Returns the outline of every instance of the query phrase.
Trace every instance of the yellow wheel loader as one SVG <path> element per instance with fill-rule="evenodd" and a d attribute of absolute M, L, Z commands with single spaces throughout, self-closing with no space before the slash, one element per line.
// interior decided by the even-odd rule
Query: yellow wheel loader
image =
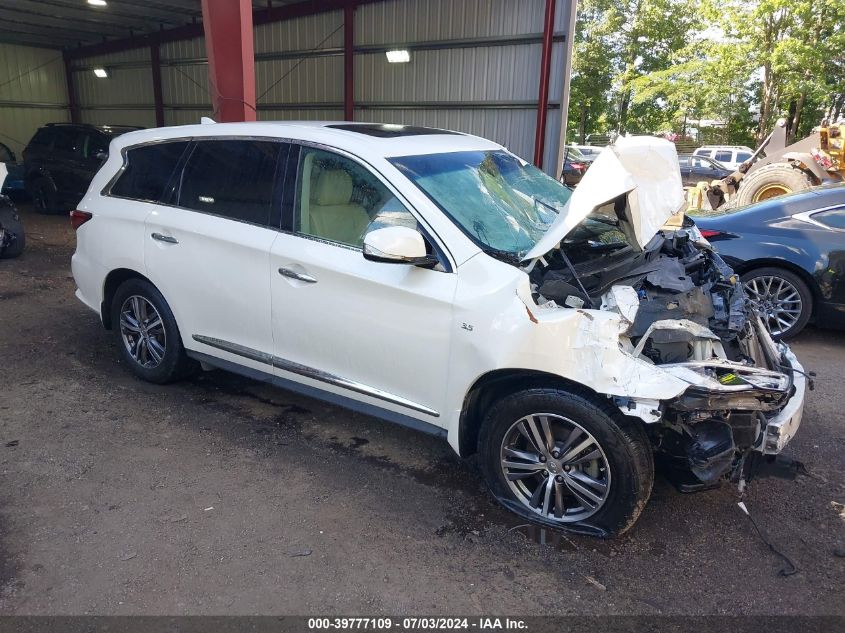
<path fill-rule="evenodd" d="M 828 125 L 826 121 L 809 136 L 790 145 L 786 146 L 787 128 L 785 119 L 780 119 L 773 130 L 751 157 L 729 176 L 698 188 L 702 196 L 690 191 L 690 201 L 701 199 L 701 207 L 714 209 L 741 206 L 829 182 L 841 182 L 845 180 L 845 151 L 843 147 L 845 131 L 845 125 Z"/>

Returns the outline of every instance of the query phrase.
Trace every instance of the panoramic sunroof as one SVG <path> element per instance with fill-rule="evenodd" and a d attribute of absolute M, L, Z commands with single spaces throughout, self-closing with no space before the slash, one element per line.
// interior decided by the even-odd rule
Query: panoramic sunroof
<path fill-rule="evenodd" d="M 364 134 L 370 136 L 382 138 L 392 138 L 408 136 L 427 135 L 460 134 L 455 132 L 433 128 L 400 125 L 394 124 L 332 124 L 325 127 Z"/>

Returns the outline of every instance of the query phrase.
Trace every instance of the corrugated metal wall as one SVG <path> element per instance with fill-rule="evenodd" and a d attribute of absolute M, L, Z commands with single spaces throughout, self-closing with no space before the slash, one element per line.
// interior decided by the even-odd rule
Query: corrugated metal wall
<path fill-rule="evenodd" d="M 100 125 L 108 124 L 119 125 L 136 125 L 146 127 L 155 127 L 155 117 L 150 55 L 149 48 L 139 48 L 112 54 L 87 58 L 73 67 L 84 64 L 84 69 L 73 73 L 76 96 L 82 122 Z M 101 67 L 108 71 L 109 77 L 102 79 L 95 76 L 92 68 Z"/>
<path fill-rule="evenodd" d="M 428 125 L 463 131 L 494 139 L 529 160 L 533 154 L 545 0 L 389 0 L 359 6 L 355 12 L 354 98 L 356 120 Z M 260 120 L 327 120 L 343 118 L 343 11 L 330 12 L 255 27 L 256 93 Z M 98 123 L 128 123 L 152 127 L 155 122 L 149 49 L 141 49 L 75 62 L 75 81 L 83 120 Z M 211 112 L 204 38 L 161 45 L 162 92 L 166 125 L 193 123 Z M 554 168 L 557 150 L 565 45 L 559 36 L 554 45 L 544 166 Z M 395 47 L 411 48 L 410 64 L 388 64 L 384 50 Z M 564 2 L 558 2 L 556 33 L 564 32 Z M 109 79 L 97 79 L 90 70 L 97 65 L 109 69 Z"/>
<path fill-rule="evenodd" d="M 37 128 L 48 122 L 60 122 L 69 120 L 64 68 L 61 52 L 55 50 L 29 47 L 0 43 L 0 141 L 10 147 L 20 160 L 21 152 Z"/>

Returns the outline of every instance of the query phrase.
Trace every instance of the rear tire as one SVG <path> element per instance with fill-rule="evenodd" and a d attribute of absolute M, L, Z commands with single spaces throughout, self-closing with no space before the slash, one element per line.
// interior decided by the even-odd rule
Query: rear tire
<path fill-rule="evenodd" d="M 788 193 L 806 190 L 814 185 L 810 175 L 786 162 L 769 164 L 751 173 L 741 181 L 735 200 L 736 207 L 754 203 Z"/>
<path fill-rule="evenodd" d="M 118 287 L 113 299 L 111 309 L 111 319 L 121 355 L 133 373 L 145 381 L 160 384 L 169 383 L 187 376 L 197 369 L 198 364 L 186 355 L 179 330 L 174 316 L 162 294 L 150 282 L 135 278 L 126 281 Z"/>
<path fill-rule="evenodd" d="M 23 251 L 25 247 L 25 232 L 19 216 L 14 207 L 9 206 L 0 207 L 0 225 L 6 231 L 14 235 L 14 241 L 5 249 L 0 251 L 0 258 L 14 258 L 19 256 Z"/>
<path fill-rule="evenodd" d="M 33 202 L 36 211 L 41 214 L 52 214 L 61 211 L 58 204 L 58 192 L 49 180 L 45 178 L 39 178 L 33 182 L 29 192 Z"/>
<path fill-rule="evenodd" d="M 649 499 L 654 479 L 654 468 L 651 447 L 643 429 L 634 421 L 625 418 L 608 403 L 593 401 L 590 396 L 549 388 L 537 388 L 518 392 L 503 398 L 494 404 L 487 413 L 480 433 L 478 447 L 482 470 L 492 494 L 509 509 L 530 521 L 553 527 L 567 528 L 598 536 L 620 535 L 633 526 Z M 524 434 L 525 429 L 531 433 L 532 424 L 540 433 L 545 449 Z"/>
<path fill-rule="evenodd" d="M 811 317 L 813 308 L 813 295 L 806 283 L 796 274 L 786 269 L 774 267 L 763 267 L 746 272 L 741 277 L 747 295 L 766 326 L 775 337 L 787 340 L 796 336 L 806 325 Z M 779 315 L 784 322 L 778 322 Z M 778 313 L 778 308 L 786 312 Z M 791 311 L 800 310 L 797 314 Z"/>

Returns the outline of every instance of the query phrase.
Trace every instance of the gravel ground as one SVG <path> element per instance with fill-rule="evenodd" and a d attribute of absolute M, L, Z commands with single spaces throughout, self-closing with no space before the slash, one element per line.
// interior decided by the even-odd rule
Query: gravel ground
<path fill-rule="evenodd" d="M 661 477 L 636 528 L 612 542 L 524 529 L 488 498 L 475 463 L 457 459 L 445 442 L 223 372 L 210 372 L 171 386 L 155 386 L 135 380 L 119 361 L 114 339 L 75 298 L 69 263 L 75 240 L 65 218 L 24 213 L 29 245 L 21 259 L 0 261 L 0 467 L 0 614 L 537 614 L 845 614 L 845 434 L 842 411 L 845 407 L 845 334 L 810 329 L 793 345 L 806 368 L 818 372 L 816 391 L 810 393 L 801 430 L 786 453 L 804 462 L 812 476 L 754 481 L 745 499 L 758 524 L 800 570 L 794 576 L 779 576 L 783 562 L 766 547 L 737 507 L 735 488 L 681 496 Z"/>

